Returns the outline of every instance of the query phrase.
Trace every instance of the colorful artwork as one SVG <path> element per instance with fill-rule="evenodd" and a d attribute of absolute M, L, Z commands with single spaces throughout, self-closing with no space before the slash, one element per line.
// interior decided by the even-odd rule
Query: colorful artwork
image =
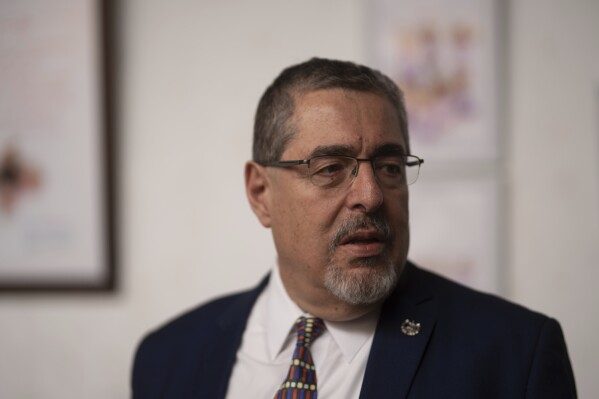
<path fill-rule="evenodd" d="M 495 72 L 493 32 L 494 24 L 491 1 L 459 0 L 450 2 L 435 0 L 403 0 L 399 1 L 375 0 L 373 24 L 374 42 L 372 56 L 379 67 L 396 81 L 404 91 L 408 110 L 411 136 L 415 153 L 427 153 L 428 160 L 489 159 L 496 157 L 495 130 Z"/>
<path fill-rule="evenodd" d="M 471 57 L 475 28 L 465 23 L 457 22 L 445 31 L 432 22 L 413 27 L 398 35 L 398 57 L 404 61 L 398 62 L 396 79 L 400 84 L 406 96 L 411 130 L 418 139 L 434 142 L 441 136 L 447 134 L 462 123 L 466 123 L 476 117 L 476 103 L 472 87 Z M 443 50 L 447 50 L 448 60 L 442 61 Z"/>

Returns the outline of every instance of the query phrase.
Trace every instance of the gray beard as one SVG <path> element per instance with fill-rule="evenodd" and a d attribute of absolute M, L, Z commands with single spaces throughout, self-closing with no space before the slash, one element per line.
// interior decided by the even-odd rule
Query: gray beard
<path fill-rule="evenodd" d="M 381 258 L 390 255 L 387 251 L 379 257 L 363 258 L 352 260 L 353 265 L 341 266 L 335 263 L 334 259 L 335 251 L 347 236 L 361 229 L 375 229 L 383 235 L 387 243 L 394 241 L 391 227 L 385 217 L 380 213 L 357 216 L 346 220 L 339 226 L 329 245 L 329 259 L 324 278 L 324 285 L 336 298 L 353 305 L 371 305 L 387 297 L 395 287 L 398 279 L 398 270 L 391 259 L 386 260 Z"/>
<path fill-rule="evenodd" d="M 327 267 L 324 279 L 324 286 L 337 298 L 347 303 L 354 305 L 372 305 L 386 298 L 396 286 L 398 278 L 397 269 L 391 260 L 383 267 L 372 264 L 379 259 L 359 259 L 360 266 L 348 268 L 341 267 L 334 263 L 330 263 Z"/>

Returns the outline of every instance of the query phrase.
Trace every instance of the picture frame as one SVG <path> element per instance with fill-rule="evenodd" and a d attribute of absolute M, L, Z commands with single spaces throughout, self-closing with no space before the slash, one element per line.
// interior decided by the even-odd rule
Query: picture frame
<path fill-rule="evenodd" d="M 59 0 L 48 3 L 41 0 L 22 0 L 0 3 L 0 64 L 0 160 L 0 293 L 33 292 L 110 292 L 116 289 L 117 254 L 116 221 L 116 173 L 114 71 L 114 24 L 112 0 Z"/>

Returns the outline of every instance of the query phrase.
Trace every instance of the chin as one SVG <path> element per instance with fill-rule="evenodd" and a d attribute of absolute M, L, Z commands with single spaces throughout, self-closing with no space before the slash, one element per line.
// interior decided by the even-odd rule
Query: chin
<path fill-rule="evenodd" d="M 392 260 L 383 260 L 378 257 L 371 257 L 369 258 L 356 258 L 350 261 L 348 265 L 342 266 L 333 262 L 328 265 L 325 274 L 324 285 L 333 295 L 344 302 L 354 305 L 371 305 L 379 302 L 385 299 L 393 290 L 397 284 L 398 276 L 398 269 Z"/>

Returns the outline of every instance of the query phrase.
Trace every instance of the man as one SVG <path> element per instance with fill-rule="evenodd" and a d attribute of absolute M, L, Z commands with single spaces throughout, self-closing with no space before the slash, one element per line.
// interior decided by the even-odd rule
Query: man
<path fill-rule="evenodd" d="M 348 62 L 314 59 L 284 70 L 263 95 L 257 110 L 254 133 L 253 159 L 245 168 L 246 191 L 251 207 L 261 223 L 271 229 L 278 257 L 276 268 L 253 290 L 213 301 L 182 316 L 146 337 L 137 352 L 133 375 L 133 391 L 136 398 L 426 398 L 576 398 L 574 380 L 561 329 L 555 320 L 486 294 L 482 294 L 425 271 L 406 261 L 409 243 L 408 210 L 408 185 L 415 180 L 422 160 L 410 153 L 406 113 L 401 92 L 392 81 L 377 71 Z"/>

